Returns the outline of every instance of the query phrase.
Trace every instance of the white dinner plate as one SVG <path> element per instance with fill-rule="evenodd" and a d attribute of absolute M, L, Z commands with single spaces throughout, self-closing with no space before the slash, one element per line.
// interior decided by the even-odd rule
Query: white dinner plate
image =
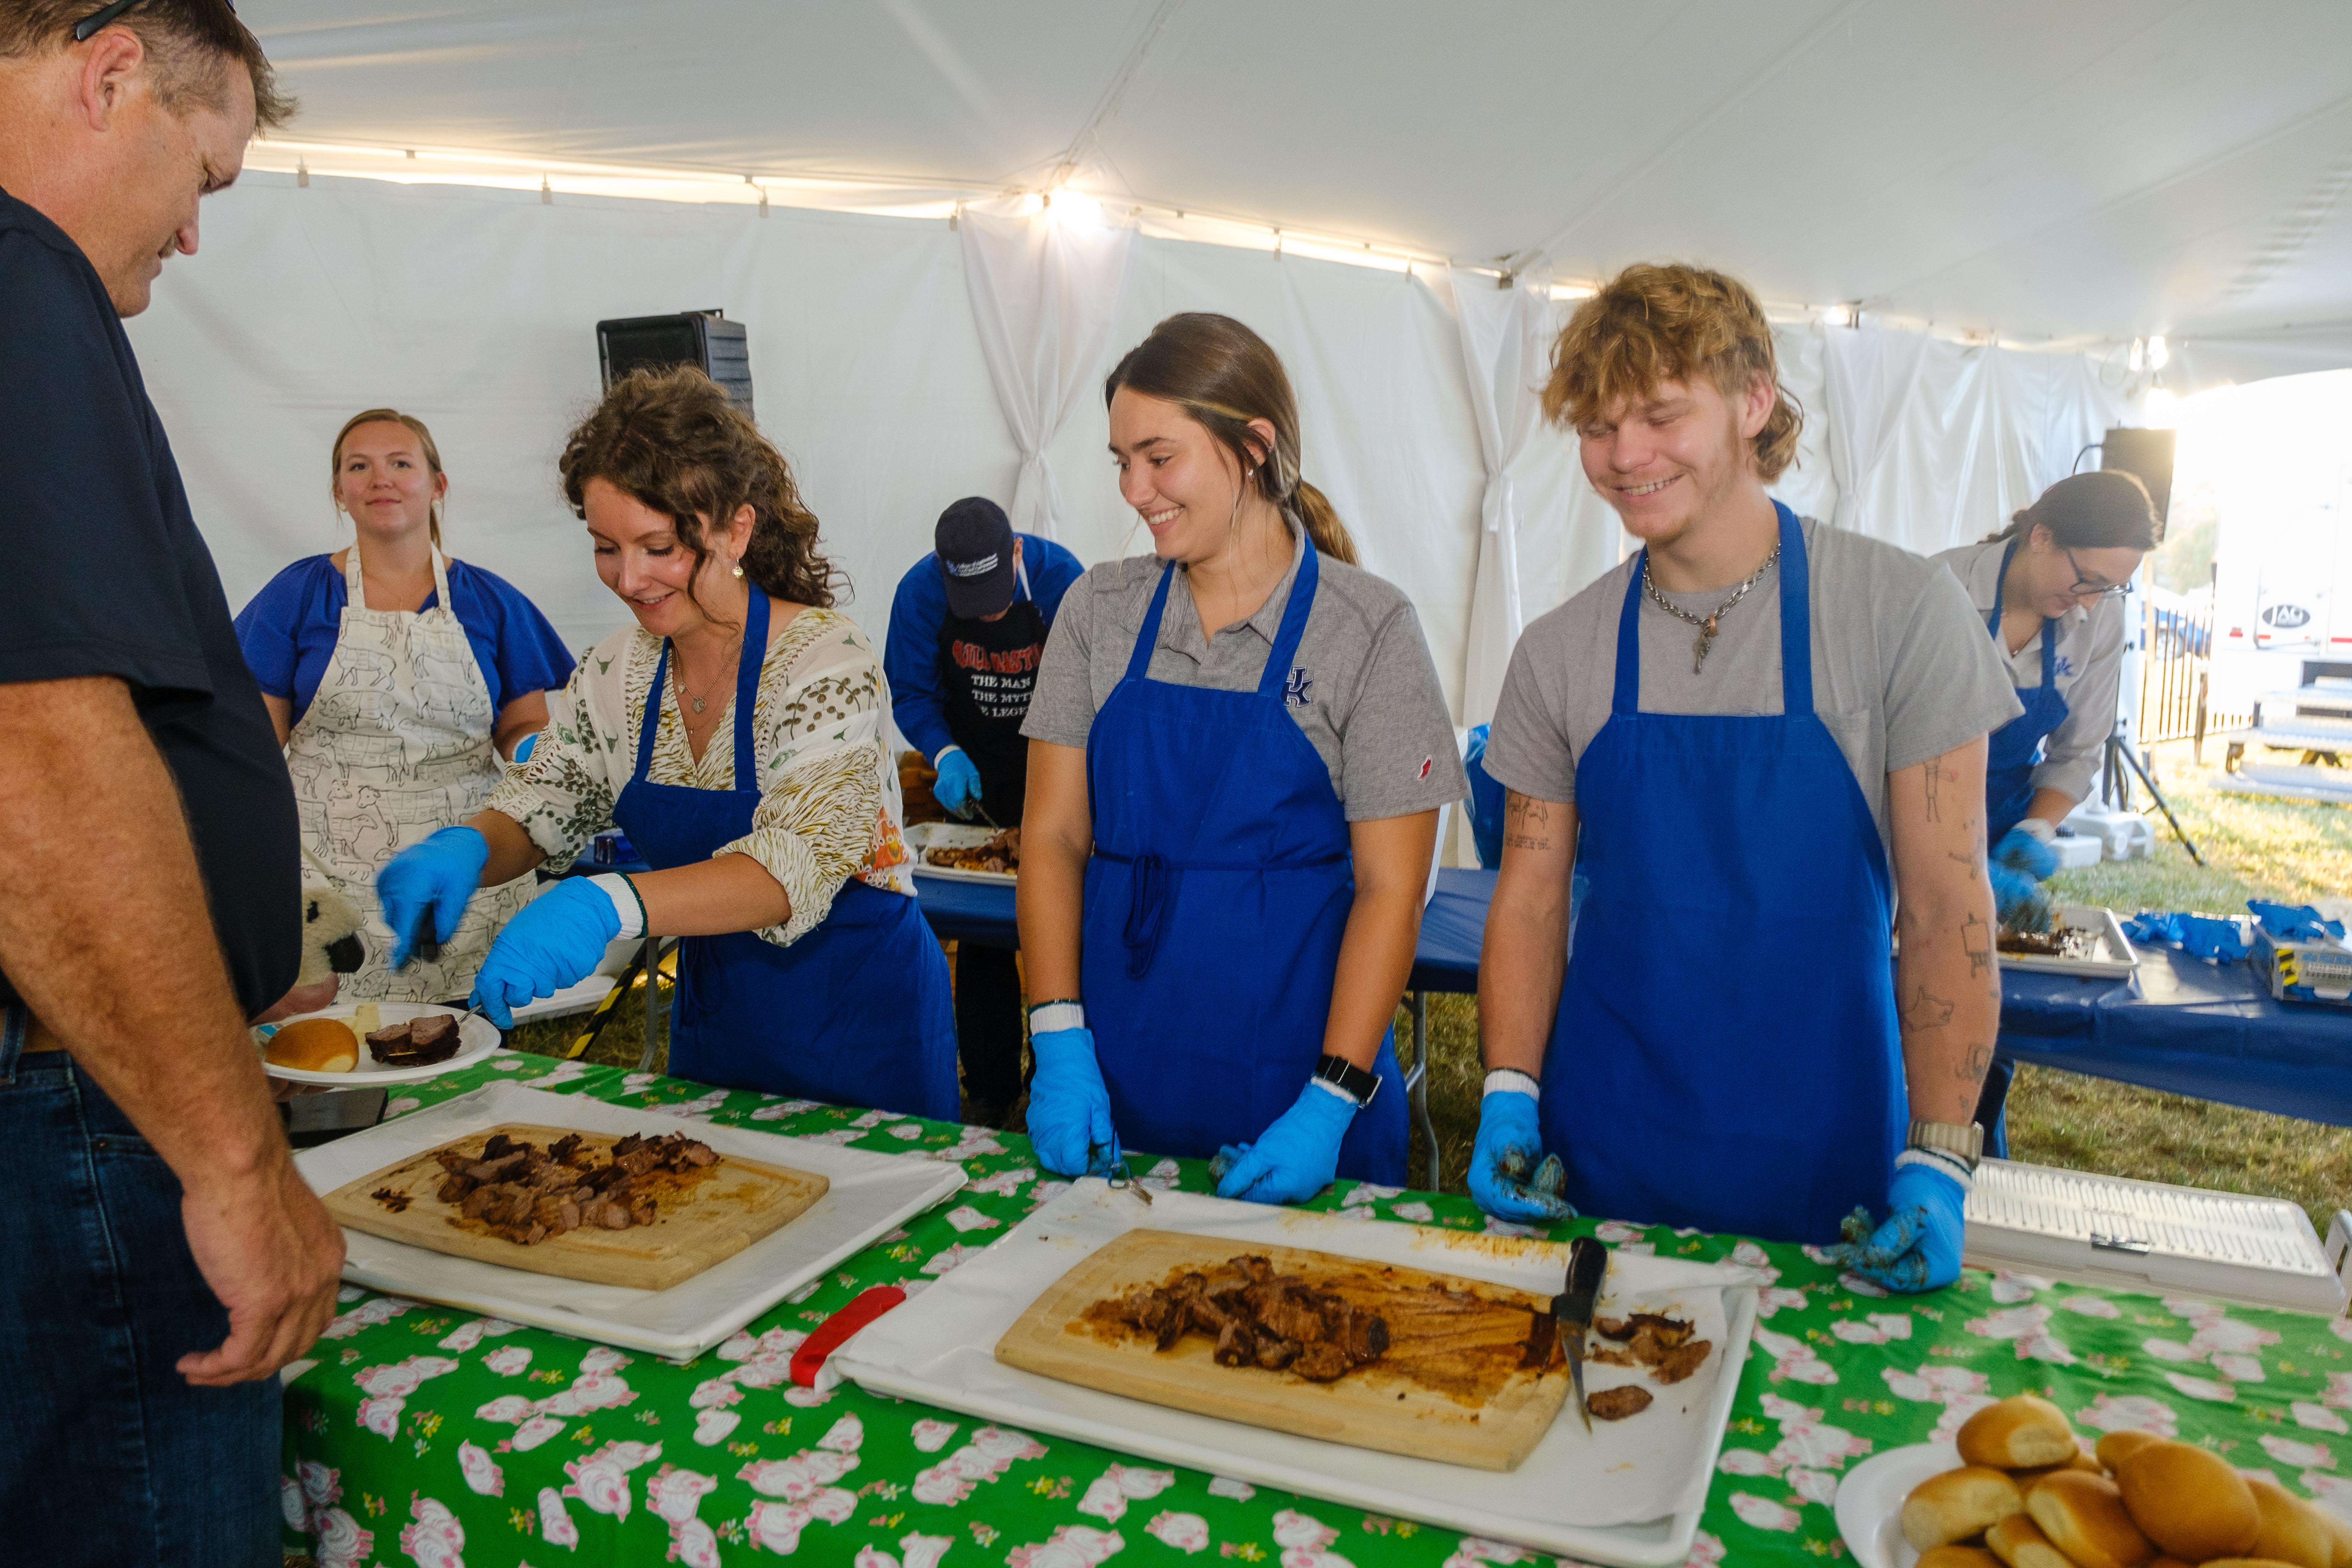
<path fill-rule="evenodd" d="M 906 829 L 905 839 L 915 854 L 914 869 L 918 874 L 958 880 L 1015 886 L 1016 874 L 969 870 L 930 863 L 927 851 L 936 847 L 967 847 L 982 844 L 997 836 L 997 830 L 983 824 L 943 823 L 935 822 L 914 825 Z"/>
<path fill-rule="evenodd" d="M 1904 1538 L 1900 1525 L 1901 1508 L 1910 1492 L 1925 1479 L 1961 1465 L 1954 1444 L 1926 1443 L 1895 1447 L 1873 1456 L 1848 1473 L 1839 1485 L 1834 1510 L 1836 1521 L 1858 1568 L 1913 1568 L 1919 1555 Z"/>
<path fill-rule="evenodd" d="M 435 1014 L 461 1017 L 458 1052 L 444 1061 L 407 1068 L 386 1067 L 373 1059 L 362 1037 L 357 1063 L 348 1073 L 284 1068 L 263 1059 L 264 1071 L 270 1077 L 297 1083 L 339 1088 L 378 1087 L 423 1081 L 473 1064 L 498 1049 L 502 1040 L 499 1029 L 486 1018 L 446 1005 L 383 1001 L 375 1004 L 380 1016 L 379 1028 Z M 259 1048 L 279 1026 L 310 1018 L 333 1018 L 351 1025 L 361 1003 L 347 1003 L 256 1027 L 251 1031 Z"/>

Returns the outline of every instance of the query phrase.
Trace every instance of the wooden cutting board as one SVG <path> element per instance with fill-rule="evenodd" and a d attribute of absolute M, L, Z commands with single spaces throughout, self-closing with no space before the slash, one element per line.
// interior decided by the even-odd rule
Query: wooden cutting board
<path fill-rule="evenodd" d="M 1549 1320 L 1549 1299 L 1507 1288 L 1300 1248 L 1247 1247 L 1225 1239 L 1138 1229 L 1093 1252 L 1042 1294 L 996 1344 L 998 1362 L 1042 1375 L 1178 1409 L 1320 1439 L 1503 1472 L 1517 1468 L 1549 1429 L 1570 1389 L 1565 1361 L 1546 1333 L 1538 1342 L 1550 1351 L 1544 1367 L 1523 1367 L 1538 1316 Z M 1096 1307 L 1145 1285 L 1166 1287 L 1190 1269 L 1204 1270 L 1243 1253 L 1267 1257 L 1277 1273 L 1304 1275 L 1316 1287 L 1380 1313 L 1388 1321 L 1392 1344 L 1382 1359 L 1328 1384 L 1313 1383 L 1288 1372 L 1218 1366 L 1209 1337 L 1189 1332 L 1167 1352 Z"/>
<path fill-rule="evenodd" d="M 635 1180 L 636 1190 L 652 1194 L 657 1204 L 656 1223 L 616 1231 L 585 1226 L 527 1247 L 507 1240 L 436 1196 L 446 1174 L 429 1149 L 327 1194 L 324 1205 L 341 1224 L 366 1233 L 440 1252 L 557 1277 L 653 1290 L 667 1289 L 739 1252 L 803 1214 L 828 1191 L 827 1177 L 723 1153 L 719 1164 L 687 1174 L 661 1171 Z M 575 1130 L 509 1123 L 436 1146 L 478 1152 L 497 1132 L 545 1149 Z M 602 1163 L 622 1133 L 581 1132 Z M 408 1194 L 409 1204 L 399 1213 L 369 1195 L 381 1188 Z"/>

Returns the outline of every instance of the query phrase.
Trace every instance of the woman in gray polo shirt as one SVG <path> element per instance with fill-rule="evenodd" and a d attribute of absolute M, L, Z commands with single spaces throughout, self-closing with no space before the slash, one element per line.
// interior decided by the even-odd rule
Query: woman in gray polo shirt
<path fill-rule="evenodd" d="M 1389 1027 L 1412 963 L 1439 807 L 1465 793 L 1448 710 L 1411 604 L 1395 587 L 1356 568 L 1350 539 L 1323 495 L 1300 479 L 1297 405 L 1277 356 L 1250 328 L 1223 316 L 1188 313 L 1166 320 L 1111 373 L 1105 388 L 1122 494 L 1151 535 L 1153 553 L 1094 567 L 1067 593 L 1049 639 L 1023 732 L 1032 740 L 1019 909 L 1035 1064 L 1026 1125 L 1044 1165 L 1064 1174 L 1118 1173 L 1122 1136 L 1157 1152 L 1226 1158 L 1220 1195 L 1281 1204 L 1307 1198 L 1339 1174 L 1401 1185 L 1408 1140 L 1402 1099 Z"/>

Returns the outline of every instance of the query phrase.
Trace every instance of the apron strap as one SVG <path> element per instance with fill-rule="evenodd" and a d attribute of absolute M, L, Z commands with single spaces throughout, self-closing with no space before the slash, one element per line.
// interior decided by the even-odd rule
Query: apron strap
<path fill-rule="evenodd" d="M 1171 562 L 1163 564 L 1160 579 L 1131 653 L 1124 679 L 1128 680 L 1141 680 L 1147 679 L 1149 665 L 1156 648 L 1175 564 Z"/>
<path fill-rule="evenodd" d="M 1789 717 L 1813 713 L 1810 631 L 1809 571 L 1801 522 L 1787 506 L 1774 501 L 1780 530 L 1780 637 L 1783 671 L 1783 713 Z M 1637 556 L 1621 611 L 1612 708 L 1612 718 L 1638 715 L 1640 686 L 1639 618 L 1643 605 L 1643 584 L 1648 553 L 1646 546 Z"/>
<path fill-rule="evenodd" d="M 1996 641 L 2000 642 L 2006 572 L 2021 540 L 2012 537 L 2002 553 L 2000 570 L 1997 581 L 1994 605 L 1988 617 L 1988 629 Z M 2054 690 L 2055 668 L 2053 620 L 2044 616 L 2042 626 L 2041 677 L 2043 689 Z"/>
<path fill-rule="evenodd" d="M 740 656 L 735 704 L 732 719 L 734 736 L 734 763 L 733 786 L 737 791 L 758 790 L 754 751 L 755 707 L 767 645 L 770 609 L 767 594 L 755 584 L 751 585 L 742 651 Z"/>
<path fill-rule="evenodd" d="M 1319 580 L 1318 553 L 1302 523 L 1300 530 L 1300 553 L 1297 573 L 1276 638 L 1261 677 L 1258 693 L 1261 697 L 1278 697 L 1283 694 L 1315 599 Z"/>
<path fill-rule="evenodd" d="M 446 572 L 446 561 L 439 550 L 434 548 L 430 552 L 436 588 L 436 605 L 455 616 L 455 609 Z M 358 554 L 354 546 L 354 557 Z"/>
<path fill-rule="evenodd" d="M 1814 714 L 1810 629 L 1810 574 L 1801 526 L 1792 510 L 1776 500 L 1774 503 L 1780 525 L 1780 634 L 1783 671 L 1783 713 L 1788 716 Z"/>
<path fill-rule="evenodd" d="M 349 551 L 343 574 L 348 603 L 352 608 L 365 610 L 359 546 L 355 538 Z"/>
<path fill-rule="evenodd" d="M 648 692 L 645 708 L 641 716 L 639 745 L 632 783 L 641 783 L 646 779 L 664 698 L 667 671 L 671 651 L 668 640 L 664 638 L 661 654 Z"/>

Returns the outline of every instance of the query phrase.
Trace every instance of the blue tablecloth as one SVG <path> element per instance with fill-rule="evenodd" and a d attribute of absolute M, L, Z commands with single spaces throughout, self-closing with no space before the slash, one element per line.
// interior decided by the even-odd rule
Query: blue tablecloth
<path fill-rule="evenodd" d="M 2089 982 L 2029 972 L 2004 971 L 2000 1057 L 2308 1120 L 2352 1126 L 2352 1009 L 2284 1005 L 2272 1000 L 2249 964 L 2219 968 L 2169 950 L 2145 949 L 2137 980 Z M 1493 870 L 1446 868 L 1424 913 L 1409 990 L 1475 993 L 1484 925 L 1496 875 Z M 917 876 L 924 912 L 941 937 L 997 946 L 1017 946 L 1012 888 Z"/>
<path fill-rule="evenodd" d="M 1409 990 L 1475 993 L 1486 906 L 1492 898 L 1496 872 L 1491 870 L 1441 868 L 1437 891 L 1425 910 Z M 940 938 L 1011 949 L 1018 945 L 1013 886 L 928 876 L 918 872 L 915 879 L 923 912 Z"/>

